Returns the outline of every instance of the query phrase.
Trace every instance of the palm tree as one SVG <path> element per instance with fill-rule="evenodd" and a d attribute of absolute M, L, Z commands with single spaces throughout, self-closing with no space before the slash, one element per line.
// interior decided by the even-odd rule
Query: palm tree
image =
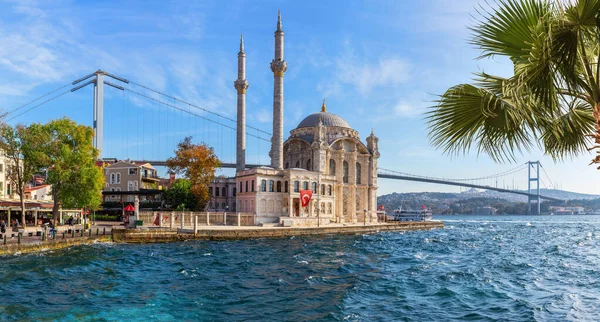
<path fill-rule="evenodd" d="M 429 127 L 429 137 L 433 145 L 449 154 L 465 153 L 475 146 L 478 153 L 488 154 L 495 162 L 515 161 L 517 153 L 538 146 L 555 160 L 576 156 L 600 147 L 600 0 L 579 0 L 550 2 L 542 0 L 499 0 L 493 8 L 478 7 L 480 17 L 471 29 L 473 36 L 471 43 L 481 50 L 480 58 L 503 56 L 509 58 L 514 67 L 514 76 L 507 78 L 487 74 L 483 72 L 475 73 L 474 84 L 459 84 L 448 89 L 426 115 Z M 592 163 L 600 163 L 599 151 Z"/>

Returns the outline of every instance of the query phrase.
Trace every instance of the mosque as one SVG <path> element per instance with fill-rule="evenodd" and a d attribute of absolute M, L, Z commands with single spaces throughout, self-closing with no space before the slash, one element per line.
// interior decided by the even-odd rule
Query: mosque
<path fill-rule="evenodd" d="M 270 65 L 274 78 L 273 117 L 273 130 L 270 153 L 271 167 L 246 168 L 245 158 L 246 146 L 246 92 L 249 86 L 246 79 L 244 43 L 240 39 L 240 50 L 238 54 L 238 77 L 233 84 L 237 92 L 236 178 L 218 179 L 211 186 L 211 193 L 222 191 L 221 196 L 235 196 L 225 208 L 240 212 L 256 213 L 256 224 L 276 223 L 286 226 L 313 226 L 336 223 L 376 222 L 377 199 L 378 139 L 373 132 L 366 138 L 366 145 L 361 141 L 358 133 L 342 117 L 328 112 L 324 100 L 319 112 L 309 115 L 301 121 L 284 142 L 284 75 L 288 67 L 284 57 L 284 33 L 282 29 L 281 15 L 279 13 L 275 38 L 275 56 Z M 217 209 L 222 204 L 215 201 Z"/>

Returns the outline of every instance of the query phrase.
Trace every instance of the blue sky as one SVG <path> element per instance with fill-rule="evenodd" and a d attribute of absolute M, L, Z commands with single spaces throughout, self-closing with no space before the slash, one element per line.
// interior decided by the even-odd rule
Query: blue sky
<path fill-rule="evenodd" d="M 276 25 L 277 10 L 281 8 L 285 41 L 285 60 L 289 63 L 285 79 L 285 135 L 308 114 L 319 111 L 322 99 L 327 98 L 328 111 L 340 115 L 365 138 L 373 128 L 380 139 L 380 167 L 429 176 L 461 178 L 482 176 L 505 171 L 529 160 L 540 160 L 553 181 L 566 190 L 600 194 L 599 172 L 588 165 L 591 155 L 555 163 L 538 149 L 524 153 L 515 164 L 495 164 L 486 156 L 472 152 L 464 156 L 446 156 L 429 145 L 423 113 L 436 97 L 450 86 L 469 81 L 472 72 L 479 71 L 508 76 L 512 67 L 503 60 L 475 60 L 479 53 L 467 43 L 477 1 L 466 0 L 396 1 L 161 1 L 0 1 L 0 108 L 9 111 L 37 97 L 98 69 L 102 69 L 226 116 L 235 118 L 236 96 L 234 86 L 240 32 L 244 34 L 247 57 L 247 76 L 250 86 L 247 94 L 248 124 L 271 132 L 273 80 L 269 65 L 273 55 L 273 35 Z M 105 106 L 105 157 L 159 159 L 168 157 L 179 140 L 186 135 L 211 144 L 225 161 L 233 161 L 235 132 L 133 94 L 107 88 Z M 70 93 L 14 119 L 11 123 L 45 122 L 65 115 L 84 124 L 92 125 L 92 88 L 88 87 L 74 93 Z M 409 182 L 380 180 L 380 193 L 415 191 L 459 191 L 459 188 Z M 268 164 L 269 143 L 248 137 L 248 162 Z M 131 89 L 186 110 L 193 108 L 130 85 Z M 526 174 L 522 173 L 500 185 L 526 186 Z M 208 118 L 234 126 L 200 110 L 196 112 Z"/>

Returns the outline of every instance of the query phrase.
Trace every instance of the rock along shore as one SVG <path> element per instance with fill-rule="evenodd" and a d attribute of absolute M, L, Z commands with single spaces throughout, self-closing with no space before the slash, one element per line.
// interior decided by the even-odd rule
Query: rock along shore
<path fill-rule="evenodd" d="M 442 221 L 429 221 L 427 222 L 403 222 L 380 224 L 364 225 L 360 224 L 348 225 L 330 225 L 323 227 L 258 227 L 206 226 L 199 227 L 195 235 L 193 229 L 173 230 L 166 228 L 143 228 L 133 229 L 113 230 L 112 236 L 114 242 L 139 243 L 150 243 L 169 242 L 189 240 L 233 240 L 263 238 L 281 238 L 295 236 L 320 235 L 341 234 L 358 234 L 394 231 L 426 230 L 445 227 Z"/>

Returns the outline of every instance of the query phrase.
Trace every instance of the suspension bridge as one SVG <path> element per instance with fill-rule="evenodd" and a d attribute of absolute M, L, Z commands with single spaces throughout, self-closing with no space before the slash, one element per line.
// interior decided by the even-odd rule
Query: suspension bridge
<path fill-rule="evenodd" d="M 22 105 L 7 111 L 4 117 L 5 122 L 17 122 L 21 116 L 32 112 L 41 107 L 56 104 L 52 102 L 68 94 L 83 91 L 91 85 L 93 100 L 92 126 L 94 131 L 94 145 L 99 151 L 101 156 L 108 156 L 119 159 L 142 160 L 156 166 L 165 166 L 176 145 L 183 137 L 190 136 L 211 146 L 222 163 L 222 168 L 235 168 L 236 144 L 236 120 L 228 115 L 233 114 L 234 103 L 230 111 L 214 103 L 209 96 L 200 95 L 196 98 L 203 103 L 190 103 L 190 99 L 186 99 L 165 93 L 152 87 L 103 71 L 99 70 L 56 88 Z M 554 188 L 548 174 L 539 161 L 531 161 L 506 171 L 478 178 L 444 178 L 424 176 L 388 169 L 379 168 L 378 177 L 384 179 L 412 181 L 489 190 L 526 196 L 528 200 L 530 212 L 540 213 L 541 199 L 556 201 L 560 199 L 540 194 L 540 184 Z M 270 145 L 271 134 L 257 126 L 247 125 L 247 167 L 255 167 L 269 163 L 264 157 Z M 68 111 L 69 117 L 80 123 L 89 124 L 89 112 L 81 109 L 74 111 Z M 523 177 L 527 171 L 527 190 L 521 190 L 514 184 L 507 183 L 507 178 L 518 176 Z M 52 108 L 48 114 L 50 118 L 62 117 L 66 112 L 59 108 Z M 116 91 L 105 94 L 105 85 Z M 108 138 L 104 135 L 108 132 L 112 133 Z"/>

